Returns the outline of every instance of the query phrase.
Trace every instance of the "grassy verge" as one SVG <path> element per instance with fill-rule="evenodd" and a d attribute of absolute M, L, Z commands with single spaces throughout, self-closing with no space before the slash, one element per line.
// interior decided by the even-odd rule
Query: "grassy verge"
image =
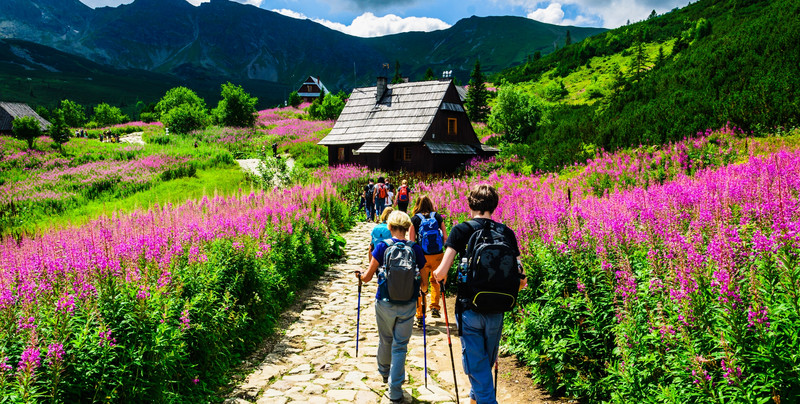
<path fill-rule="evenodd" d="M 204 196 L 223 195 L 229 195 L 240 189 L 249 189 L 252 184 L 243 171 L 238 167 L 216 168 L 204 170 L 198 170 L 195 177 L 182 178 L 161 182 L 149 189 L 121 199 L 96 200 L 75 208 L 61 215 L 43 218 L 33 224 L 40 229 L 45 229 L 55 226 L 61 227 L 72 225 L 80 225 L 104 215 L 110 216 L 115 212 L 128 212 L 138 209 L 146 209 L 156 204 L 180 204 L 190 199 L 196 199 Z"/>

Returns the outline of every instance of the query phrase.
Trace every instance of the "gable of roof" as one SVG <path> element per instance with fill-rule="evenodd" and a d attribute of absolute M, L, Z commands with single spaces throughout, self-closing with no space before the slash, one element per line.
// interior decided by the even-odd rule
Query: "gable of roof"
<path fill-rule="evenodd" d="M 315 85 L 319 88 L 323 90 L 326 94 L 330 94 L 329 90 L 325 86 L 321 81 L 321 80 L 313 76 L 309 76 L 300 87 L 300 90 L 303 90 L 306 85 Z M 301 96 L 318 96 L 321 94 L 318 92 L 307 92 L 298 90 L 298 94 Z"/>
<path fill-rule="evenodd" d="M 0 102 L 0 123 L 0 130 L 5 131 L 9 131 L 13 130 L 13 120 L 19 118 L 27 116 L 33 117 L 39 121 L 41 129 L 44 131 L 48 129 L 51 123 L 40 116 L 29 106 L 26 104 L 22 103 Z"/>
<path fill-rule="evenodd" d="M 331 131 L 319 144 L 324 145 L 349 144 L 369 142 L 418 142 L 423 139 L 443 103 L 448 88 L 453 84 L 449 81 L 424 81 L 389 85 L 380 101 L 376 103 L 376 87 L 359 88 L 354 90 Z"/>

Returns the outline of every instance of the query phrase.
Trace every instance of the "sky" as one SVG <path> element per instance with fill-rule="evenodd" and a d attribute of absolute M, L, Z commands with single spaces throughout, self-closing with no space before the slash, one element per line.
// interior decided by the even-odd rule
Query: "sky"
<path fill-rule="evenodd" d="M 523 17 L 551 24 L 571 26 L 615 28 L 625 24 L 629 21 L 634 22 L 646 19 L 654 9 L 659 14 L 688 5 L 689 0 L 569 0 L 547 1 L 525 0 L 232 0 L 280 13 L 289 17 L 312 20 L 331 28 L 354 36 L 372 37 L 411 31 L 430 31 L 448 28 L 461 19 L 473 16 L 502 16 L 507 15 Z M 132 2 L 132 0 L 79 0 L 91 7 L 114 6 Z M 210 0 L 186 0 L 195 5 Z"/>

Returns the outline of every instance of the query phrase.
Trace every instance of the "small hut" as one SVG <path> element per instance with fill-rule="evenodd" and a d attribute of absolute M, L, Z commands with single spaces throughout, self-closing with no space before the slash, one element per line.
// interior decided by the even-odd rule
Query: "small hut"
<path fill-rule="evenodd" d="M 33 117 L 39 121 L 42 131 L 46 131 L 52 124 L 37 114 L 31 107 L 26 104 L 22 103 L 0 102 L 0 134 L 5 135 L 13 135 L 13 128 L 12 124 L 14 119 L 29 116 Z"/>
<path fill-rule="evenodd" d="M 303 99 L 304 102 L 312 102 L 316 99 L 319 98 L 322 91 L 326 94 L 330 94 L 329 92 L 320 79 L 316 78 L 312 76 L 309 76 L 297 91 L 299 96 Z"/>

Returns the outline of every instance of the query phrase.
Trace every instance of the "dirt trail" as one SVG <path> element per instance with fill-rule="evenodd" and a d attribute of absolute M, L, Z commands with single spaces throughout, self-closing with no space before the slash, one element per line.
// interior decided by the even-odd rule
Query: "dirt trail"
<path fill-rule="evenodd" d="M 374 308 L 376 285 L 375 281 L 362 285 L 359 356 L 355 357 L 357 282 L 352 272 L 366 269 L 369 237 L 373 224 L 360 223 L 344 236 L 347 240 L 345 259 L 329 268 L 316 284 L 300 295 L 301 302 L 285 316 L 286 326 L 283 335 L 274 339 L 269 347 L 250 360 L 255 363 L 246 379 L 235 387 L 226 403 L 284 404 L 288 402 L 327 403 L 344 402 L 353 403 L 390 403 L 383 395 L 387 388 L 377 371 L 376 356 L 378 340 Z M 409 346 L 406 364 L 407 381 L 404 386 L 407 403 L 454 403 L 453 379 L 444 318 L 434 319 L 428 316 L 427 337 L 428 389 L 424 385 L 423 337 L 422 330 L 415 327 Z M 498 397 L 499 403 L 538 403 L 557 402 L 535 387 L 526 370 L 518 365 L 513 357 L 501 358 Z M 453 299 L 449 298 L 447 303 L 459 390 L 460 403 L 468 403 L 469 383 L 461 364 L 461 347 L 453 320 Z"/>

